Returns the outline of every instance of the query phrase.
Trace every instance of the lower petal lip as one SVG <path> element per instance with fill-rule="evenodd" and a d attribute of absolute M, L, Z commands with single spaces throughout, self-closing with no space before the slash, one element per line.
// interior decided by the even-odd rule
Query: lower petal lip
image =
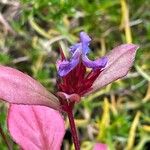
<path fill-rule="evenodd" d="M 107 57 L 103 57 L 94 61 L 89 60 L 87 56 L 83 56 L 82 59 L 84 65 L 89 68 L 96 69 L 101 69 L 105 67 L 107 63 L 108 60 Z"/>
<path fill-rule="evenodd" d="M 59 76 L 63 77 L 64 76 L 65 76 L 72 70 L 77 66 L 80 60 L 80 56 L 81 54 L 80 50 L 76 50 L 76 52 L 75 52 L 70 60 L 71 61 L 63 61 L 59 64 L 58 71 Z"/>

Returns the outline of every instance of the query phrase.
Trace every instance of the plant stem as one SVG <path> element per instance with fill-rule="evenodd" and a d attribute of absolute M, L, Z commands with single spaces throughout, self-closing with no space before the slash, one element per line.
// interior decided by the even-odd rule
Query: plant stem
<path fill-rule="evenodd" d="M 80 150 L 79 138 L 78 138 L 75 124 L 73 115 L 72 110 L 71 108 L 69 111 L 67 111 L 68 116 L 70 124 L 71 132 L 73 140 L 74 146 L 75 146 L 75 150 Z"/>
<path fill-rule="evenodd" d="M 132 43 L 132 38 L 130 25 L 129 14 L 129 9 L 127 5 L 127 1 L 125 0 L 120 0 L 122 9 L 122 25 L 124 26 L 126 41 L 128 43 Z"/>
<path fill-rule="evenodd" d="M 12 150 L 12 146 L 11 148 L 10 144 L 7 139 L 4 133 L 2 128 L 1 127 L 0 125 L 0 133 L 2 137 L 3 140 L 7 146 L 8 150 Z"/>

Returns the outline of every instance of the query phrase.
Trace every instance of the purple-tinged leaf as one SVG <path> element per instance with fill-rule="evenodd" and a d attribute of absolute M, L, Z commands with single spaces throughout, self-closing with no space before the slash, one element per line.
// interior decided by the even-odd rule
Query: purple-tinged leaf
<path fill-rule="evenodd" d="M 41 84 L 29 76 L 15 69 L 9 67 L 1 66 L 0 67 L 0 99 L 4 100 L 10 103 L 19 104 L 29 104 L 42 105 L 50 107 L 55 109 L 59 109 L 60 106 L 58 98 L 51 93 L 46 90 Z"/>
<path fill-rule="evenodd" d="M 94 82 L 91 88 L 93 89 L 90 92 L 90 93 L 95 91 L 120 78 L 124 77 L 126 75 L 133 64 L 133 63 L 135 56 L 136 51 L 138 48 L 139 47 L 133 44 L 124 44 L 115 48 L 107 55 L 106 56 L 108 60 L 106 67 L 104 69 L 97 78 Z"/>
<path fill-rule="evenodd" d="M 59 112 L 47 107 L 43 106 L 23 105 L 18 105 L 12 104 L 9 109 L 7 121 L 8 127 L 9 130 L 11 135 L 17 144 L 19 144 L 23 150 L 60 150 L 60 149 L 65 132 L 65 128 L 64 121 L 61 115 Z"/>
<path fill-rule="evenodd" d="M 107 147 L 107 145 L 99 143 L 96 143 L 93 150 L 108 150 Z"/>

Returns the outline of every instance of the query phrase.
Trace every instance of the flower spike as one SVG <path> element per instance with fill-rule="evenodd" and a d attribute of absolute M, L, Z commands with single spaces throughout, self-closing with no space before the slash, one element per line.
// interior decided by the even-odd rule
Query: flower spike
<path fill-rule="evenodd" d="M 79 95 L 80 96 L 85 96 L 93 92 L 120 78 L 121 78 L 126 75 L 133 63 L 135 56 L 136 51 L 139 47 L 133 44 L 124 44 L 117 47 L 113 49 L 110 53 L 103 57 L 93 61 L 89 59 L 87 55 L 90 51 L 89 44 L 90 46 L 91 39 L 85 32 L 81 32 L 80 35 L 80 42 L 70 47 L 70 52 L 72 56 L 71 56 L 70 60 L 60 61 L 59 60 L 58 70 L 58 74 L 60 79 L 58 83 L 58 88 L 60 92 L 63 92 L 67 94 L 71 94 L 75 93 Z M 88 68 L 92 69 L 89 73 L 85 70 Z"/>

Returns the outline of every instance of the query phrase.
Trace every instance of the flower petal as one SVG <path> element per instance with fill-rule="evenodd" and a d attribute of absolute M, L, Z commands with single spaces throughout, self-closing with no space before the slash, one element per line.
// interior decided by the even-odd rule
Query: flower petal
<path fill-rule="evenodd" d="M 65 61 L 67 60 L 60 62 L 59 63 L 58 70 L 58 74 L 61 76 L 65 76 L 66 75 L 72 70 L 76 67 L 79 62 L 81 53 L 79 50 L 76 50 L 73 55 L 70 61 Z"/>
<path fill-rule="evenodd" d="M 27 150 L 60 150 L 60 149 L 65 132 L 65 128 L 64 121 L 62 117 L 58 112 L 54 110 L 44 106 L 22 105 L 18 105 L 12 104 L 9 109 L 8 118 L 7 122 L 10 133 L 16 143 L 20 145 L 22 149 Z"/>
<path fill-rule="evenodd" d="M 90 51 L 88 50 L 90 50 L 88 46 L 89 46 L 91 39 L 87 34 L 88 33 L 82 32 L 80 34 L 80 40 L 82 44 L 82 54 L 85 55 Z"/>
<path fill-rule="evenodd" d="M 107 150 L 107 145 L 99 143 L 96 143 L 93 150 Z"/>
<path fill-rule="evenodd" d="M 87 56 L 82 56 L 82 60 L 84 65 L 89 68 L 96 69 L 100 69 L 105 67 L 107 63 L 107 57 L 103 57 L 94 61 L 89 60 Z"/>
<path fill-rule="evenodd" d="M 0 67 L 0 99 L 2 99 L 10 103 L 21 104 L 29 104 L 42 105 L 54 108 L 55 109 L 59 109 L 60 106 L 58 98 L 49 92 L 38 82 L 29 76 L 15 69 L 9 67 L 1 66 Z"/>
<path fill-rule="evenodd" d="M 69 48 L 69 49 L 72 54 L 78 49 L 81 49 L 81 43 L 77 43 L 73 45 Z"/>
<path fill-rule="evenodd" d="M 124 44 L 115 48 L 107 55 L 106 56 L 108 60 L 108 62 L 105 69 L 102 71 L 98 77 L 94 82 L 92 86 L 92 90 L 88 93 L 86 94 L 88 94 L 95 91 L 96 90 L 103 87 L 112 82 L 120 78 L 121 78 L 127 74 L 130 68 L 133 64 L 133 63 L 135 56 L 136 51 L 138 48 L 139 47 L 133 44 Z"/>

